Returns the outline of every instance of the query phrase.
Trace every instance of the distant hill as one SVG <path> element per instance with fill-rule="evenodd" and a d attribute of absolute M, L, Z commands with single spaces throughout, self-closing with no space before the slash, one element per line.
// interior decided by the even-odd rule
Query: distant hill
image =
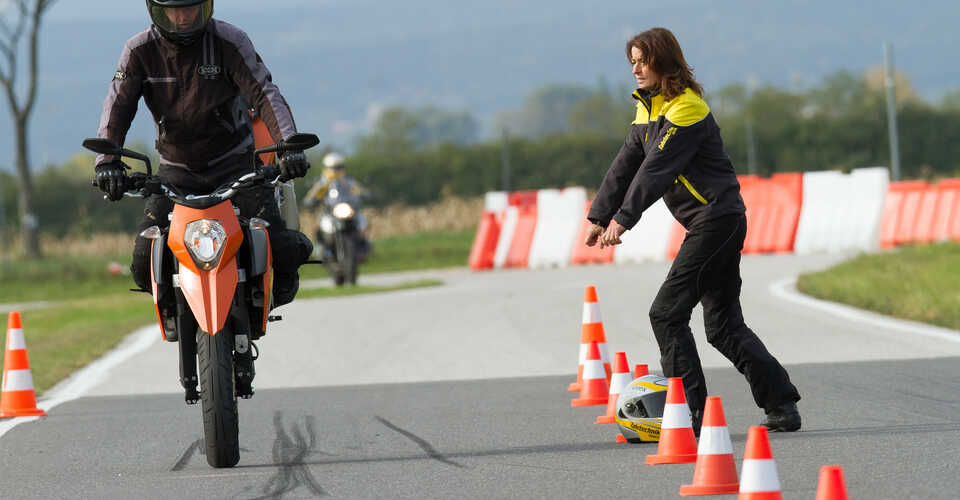
<path fill-rule="evenodd" d="M 905 8 L 903 2 L 880 0 L 872 2 L 798 1 L 787 6 L 764 0 L 715 2 L 675 0 L 655 7 L 641 2 L 585 2 L 578 0 L 487 0 L 482 2 L 335 0 L 273 0 L 268 7 L 255 0 L 219 0 L 215 16 L 247 30 L 293 108 L 300 129 L 318 133 L 325 142 L 347 146 L 354 134 L 364 131 L 379 109 L 393 105 L 432 105 L 468 110 L 486 124 L 495 112 L 517 106 L 531 89 L 550 83 L 629 84 L 631 80 L 622 45 L 632 34 L 653 26 L 668 26 L 679 38 L 688 60 L 708 90 L 755 76 L 758 81 L 786 87 L 813 86 L 824 75 L 842 69 L 858 72 L 882 63 L 881 43 L 889 38 L 895 45 L 897 67 L 911 77 L 914 88 L 932 100 L 960 85 L 960 68 L 955 61 L 960 45 L 955 24 L 960 15 L 960 3 L 927 1 L 922 8 Z M 42 29 L 41 90 L 31 129 L 32 163 L 60 162 L 79 150 L 82 138 L 95 135 L 101 107 L 124 41 L 148 24 L 143 2 L 89 1 L 56 3 Z M 153 144 L 153 126 L 143 105 L 128 139 Z M 0 166 L 12 162 L 11 120 L 0 118 Z"/>

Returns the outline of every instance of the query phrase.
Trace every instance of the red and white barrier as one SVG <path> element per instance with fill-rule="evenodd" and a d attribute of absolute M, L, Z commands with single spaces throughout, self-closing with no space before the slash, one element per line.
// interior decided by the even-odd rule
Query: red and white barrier
<path fill-rule="evenodd" d="M 802 205 L 794 245 L 794 252 L 798 254 L 855 250 L 871 251 L 878 247 L 878 234 L 884 200 L 888 184 L 887 171 L 883 168 L 855 169 L 850 175 L 832 171 L 824 172 L 810 172 L 803 174 L 803 188 Z"/>
<path fill-rule="evenodd" d="M 614 248 L 614 262 L 619 264 L 623 263 L 667 260 L 667 246 L 676 222 L 661 198 L 643 213 L 638 223 L 621 237 L 622 243 Z"/>
<path fill-rule="evenodd" d="M 743 253 L 791 252 L 801 254 L 821 252 L 872 251 L 880 247 L 954 239 L 960 242 L 960 179 L 947 179 L 931 186 L 924 181 L 890 182 L 886 167 L 858 168 L 847 175 L 836 171 L 775 174 L 767 179 L 756 176 L 740 176 L 741 190 L 747 209 L 748 227 Z M 581 186 L 559 190 L 520 191 L 512 193 L 492 192 L 485 195 L 485 211 L 477 231 L 469 262 L 472 269 L 516 267 L 557 267 L 569 264 L 655 262 L 674 258 L 686 233 L 660 199 L 644 213 L 636 226 L 622 236 L 623 244 L 611 248 L 587 247 L 582 243 L 591 224 L 586 219 L 590 204 Z"/>
<path fill-rule="evenodd" d="M 582 224 L 582 215 L 586 201 L 586 190 L 581 187 L 572 187 L 561 190 L 547 189 L 538 191 L 537 202 L 537 219 L 530 250 L 528 265 L 533 268 L 544 267 L 564 267 L 570 262 L 576 236 Z"/>

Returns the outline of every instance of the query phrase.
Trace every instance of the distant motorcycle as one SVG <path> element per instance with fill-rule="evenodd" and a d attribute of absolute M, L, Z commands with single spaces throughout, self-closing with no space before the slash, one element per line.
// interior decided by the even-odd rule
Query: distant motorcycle
<path fill-rule="evenodd" d="M 357 281 L 358 267 L 365 259 L 369 245 L 364 235 L 367 225 L 366 217 L 360 211 L 362 198 L 354 192 L 349 181 L 339 179 L 331 181 L 320 207 L 318 216 L 318 228 L 316 234 L 317 247 L 321 254 L 321 258 L 338 287 L 346 284 L 355 285 Z"/>
<path fill-rule="evenodd" d="M 140 236 L 153 240 L 151 252 L 151 272 L 152 292 L 162 336 L 165 340 L 179 343 L 180 376 L 187 404 L 202 403 L 207 462 L 214 467 L 232 467 L 239 462 L 239 430 L 237 397 L 248 399 L 253 396 L 252 380 L 258 351 L 253 342 L 266 334 L 267 323 L 281 318 L 270 315 L 272 292 L 272 256 L 267 221 L 254 217 L 242 217 L 231 201 L 237 190 L 267 185 L 277 186 L 283 180 L 276 165 L 264 165 L 207 194 L 183 194 L 161 183 L 159 177 L 153 175 L 149 158 L 142 154 L 122 148 L 101 137 L 84 140 L 83 147 L 95 152 L 137 159 L 145 163 L 146 174 L 137 172 L 127 177 L 126 196 L 137 197 L 156 195 L 165 196 L 174 202 L 169 228 L 149 227 Z M 284 142 L 255 150 L 257 154 L 281 151 L 302 151 L 318 144 L 318 138 L 311 134 L 295 134 Z M 162 295 L 173 292 L 176 305 L 174 314 L 162 313 L 158 304 Z"/>

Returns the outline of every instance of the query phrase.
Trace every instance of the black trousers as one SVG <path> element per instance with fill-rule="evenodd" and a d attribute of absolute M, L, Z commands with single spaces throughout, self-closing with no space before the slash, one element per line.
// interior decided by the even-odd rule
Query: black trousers
<path fill-rule="evenodd" d="M 688 232 L 667 277 L 650 309 L 651 324 L 661 353 L 661 366 L 666 377 L 682 377 L 687 401 L 694 416 L 701 416 L 708 393 L 701 363 L 689 324 L 691 313 L 697 302 L 702 303 L 706 336 L 709 343 L 731 361 L 748 382 L 757 406 L 769 410 L 789 401 L 798 401 L 800 396 L 782 365 L 771 355 L 758 337 L 744 322 L 740 302 L 741 281 L 739 265 L 746 232 L 746 216 L 730 215 L 702 223 Z"/>
<path fill-rule="evenodd" d="M 312 252 L 312 243 L 299 231 L 287 230 L 278 208 L 273 187 L 261 186 L 238 191 L 230 201 L 240 209 L 240 215 L 246 217 L 258 217 L 267 221 L 270 225 L 268 232 L 273 255 L 274 281 L 274 306 L 290 302 L 296 294 L 299 282 L 297 272 L 300 265 L 307 260 Z M 206 173 L 196 173 L 177 167 L 161 164 L 158 173 L 163 184 L 174 187 L 183 193 L 208 193 L 247 172 L 252 171 L 253 159 L 245 154 L 229 160 L 224 168 L 219 168 Z M 135 283 L 143 290 L 150 290 L 150 255 L 151 241 L 139 236 L 140 232 L 154 224 L 162 229 L 169 226 L 168 214 L 173 210 L 173 202 L 163 195 L 153 195 L 146 199 L 144 215 L 139 224 L 132 257 L 131 273 Z"/>

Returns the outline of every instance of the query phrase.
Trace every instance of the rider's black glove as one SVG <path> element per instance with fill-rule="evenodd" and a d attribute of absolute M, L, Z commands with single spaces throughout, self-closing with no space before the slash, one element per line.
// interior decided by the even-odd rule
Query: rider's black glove
<path fill-rule="evenodd" d="M 290 151 L 282 154 L 278 160 L 278 165 L 280 169 L 281 176 L 287 180 L 303 177 L 311 165 L 307 162 L 306 155 L 301 151 Z"/>
<path fill-rule="evenodd" d="M 122 161 L 116 160 L 95 166 L 97 184 L 100 190 L 104 192 L 110 201 L 116 201 L 122 199 L 127 183 L 127 176 L 125 171 L 128 167 Z"/>

